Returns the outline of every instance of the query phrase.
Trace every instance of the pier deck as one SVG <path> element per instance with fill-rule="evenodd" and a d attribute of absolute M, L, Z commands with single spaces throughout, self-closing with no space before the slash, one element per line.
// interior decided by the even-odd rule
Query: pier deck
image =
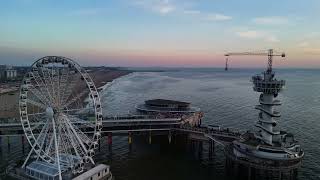
<path fill-rule="evenodd" d="M 115 135 L 128 135 L 129 132 L 146 132 L 153 131 L 176 132 L 189 134 L 191 138 L 196 139 L 203 141 L 207 141 L 212 140 L 224 146 L 239 138 L 241 132 L 228 129 L 220 128 L 216 128 L 205 126 L 192 126 L 187 123 L 186 119 L 182 118 L 141 118 L 143 117 L 132 118 L 132 116 L 125 117 L 124 116 L 119 118 L 105 117 L 103 121 L 103 125 L 102 134 L 106 134 L 111 133 Z M 12 122 L 10 123 L 0 123 L 0 136 L 17 136 L 24 135 L 24 133 L 20 122 Z"/>

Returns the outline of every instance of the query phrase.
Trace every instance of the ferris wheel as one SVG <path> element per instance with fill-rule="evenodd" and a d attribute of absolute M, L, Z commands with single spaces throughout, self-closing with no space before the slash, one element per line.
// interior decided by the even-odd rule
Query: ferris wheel
<path fill-rule="evenodd" d="M 102 121 L 102 109 L 99 95 L 94 83 L 88 73 L 79 64 L 72 60 L 64 57 L 54 56 L 48 56 L 40 59 L 33 63 L 30 70 L 25 76 L 21 85 L 19 103 L 20 117 L 23 129 L 28 141 L 32 148 L 23 166 L 24 167 L 30 158 L 57 165 L 61 175 L 61 169 L 70 169 L 75 173 L 79 173 L 83 171 L 83 167 L 85 163 L 93 163 L 94 150 L 98 147 L 98 141 L 101 137 Z"/>

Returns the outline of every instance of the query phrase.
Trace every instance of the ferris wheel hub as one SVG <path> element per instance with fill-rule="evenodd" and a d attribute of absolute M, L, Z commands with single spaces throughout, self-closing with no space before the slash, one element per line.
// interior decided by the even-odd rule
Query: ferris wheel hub
<path fill-rule="evenodd" d="M 46 116 L 51 119 L 52 118 L 53 118 L 54 113 L 53 108 L 49 107 L 47 107 L 46 110 Z"/>

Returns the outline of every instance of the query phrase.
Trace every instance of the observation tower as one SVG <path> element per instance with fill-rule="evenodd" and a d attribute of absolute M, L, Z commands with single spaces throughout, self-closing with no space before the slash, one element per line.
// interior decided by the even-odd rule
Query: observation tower
<path fill-rule="evenodd" d="M 225 54 L 226 56 L 237 55 L 243 55 L 268 56 L 268 68 L 261 74 L 256 75 L 252 77 L 253 89 L 256 92 L 261 93 L 259 99 L 260 105 L 256 105 L 255 109 L 259 110 L 258 119 L 254 126 L 257 127 L 257 131 L 252 132 L 248 130 L 246 133 L 242 134 L 240 140 L 236 140 L 230 145 L 226 147 L 227 165 L 233 167 L 233 174 L 238 174 L 241 168 L 248 169 L 245 172 L 246 179 L 259 179 L 263 178 L 282 179 L 295 179 L 297 172 L 297 168 L 301 165 L 301 161 L 304 154 L 298 143 L 294 138 L 293 134 L 282 131 L 277 127 L 277 121 L 281 115 L 279 111 L 276 110 L 276 107 L 281 105 L 281 101 L 277 99 L 278 95 L 282 90 L 285 85 L 285 80 L 276 80 L 275 75 L 272 69 L 272 61 L 274 56 L 285 57 L 285 53 L 275 53 L 271 48 L 266 52 L 256 52 L 234 53 Z"/>

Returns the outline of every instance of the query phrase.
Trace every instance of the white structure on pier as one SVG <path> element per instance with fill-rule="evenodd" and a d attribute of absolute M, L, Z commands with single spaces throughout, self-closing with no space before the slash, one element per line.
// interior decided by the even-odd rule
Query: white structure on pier
<path fill-rule="evenodd" d="M 254 125 L 260 129 L 256 135 L 256 137 L 260 139 L 269 145 L 273 145 L 273 140 L 276 140 L 280 134 L 280 131 L 275 129 L 277 123 L 276 118 L 281 116 L 279 112 L 274 109 L 274 106 L 282 105 L 280 101 L 275 99 L 280 91 L 281 91 L 285 84 L 285 80 L 276 80 L 274 77 L 274 72 L 264 72 L 263 75 L 264 76 L 258 75 L 252 77 L 252 81 L 254 86 L 253 89 L 257 92 L 261 92 L 259 100 L 260 104 L 255 107 L 256 109 L 260 110 L 258 122 Z"/>
<path fill-rule="evenodd" d="M 281 102 L 276 99 L 279 93 L 285 85 L 285 80 L 276 80 L 275 74 L 272 70 L 272 61 L 274 56 L 286 57 L 284 53 L 275 53 L 271 48 L 266 52 L 255 52 L 233 53 L 226 54 L 226 56 L 239 55 L 268 56 L 268 65 L 267 70 L 260 75 L 256 75 L 252 77 L 253 87 L 254 91 L 261 93 L 259 99 L 260 104 L 255 107 L 259 111 L 258 121 L 254 124 L 258 128 L 258 132 L 248 132 L 242 135 L 240 139 L 233 142 L 233 152 L 235 156 L 239 158 L 252 159 L 258 158 L 266 160 L 280 160 L 284 162 L 287 160 L 298 160 L 289 162 L 294 163 L 300 162 L 300 161 L 304 154 L 298 143 L 294 138 L 292 134 L 277 129 L 277 123 L 276 119 L 280 117 L 280 112 L 276 111 L 275 106 L 280 106 Z M 282 163 L 274 163 L 278 166 Z M 254 160 L 255 164 L 260 161 Z"/>

